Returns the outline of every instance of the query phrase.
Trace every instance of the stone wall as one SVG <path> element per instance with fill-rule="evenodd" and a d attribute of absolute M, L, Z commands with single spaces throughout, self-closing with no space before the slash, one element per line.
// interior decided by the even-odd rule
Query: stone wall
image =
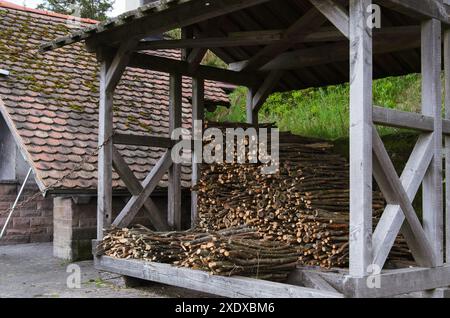
<path fill-rule="evenodd" d="M 15 210 L 7 228 L 5 236 L 0 241 L 0 245 L 45 242 L 51 242 L 53 235 L 53 199 L 40 196 L 25 206 Z M 15 200 L 19 189 L 18 183 L 14 182 L 2 181 L 0 184 L 0 229 L 3 228 L 7 218 L 6 210 L 10 208 Z M 38 190 L 36 186 L 31 186 L 26 188 L 20 200 L 21 201 L 25 200 L 32 195 Z"/>

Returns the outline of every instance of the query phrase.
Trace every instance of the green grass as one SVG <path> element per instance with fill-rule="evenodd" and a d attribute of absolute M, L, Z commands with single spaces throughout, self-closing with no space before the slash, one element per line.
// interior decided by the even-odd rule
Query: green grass
<path fill-rule="evenodd" d="M 260 111 L 259 118 L 260 122 L 273 122 L 283 131 L 290 131 L 296 134 L 307 136 L 332 139 L 344 138 L 348 136 L 349 126 L 349 84 L 334 86 L 281 93 L 276 93 L 270 96 Z M 395 108 L 401 110 L 417 112 L 420 108 L 420 75 L 413 74 L 401 77 L 393 77 L 374 81 L 374 104 L 390 108 Z M 208 120 L 221 121 L 245 122 L 246 117 L 245 107 L 246 99 L 246 88 L 239 88 L 230 96 L 232 106 L 228 109 L 220 107 L 213 113 L 207 113 Z M 384 135 L 398 132 L 397 130 L 388 128 L 380 128 L 380 133 Z"/>

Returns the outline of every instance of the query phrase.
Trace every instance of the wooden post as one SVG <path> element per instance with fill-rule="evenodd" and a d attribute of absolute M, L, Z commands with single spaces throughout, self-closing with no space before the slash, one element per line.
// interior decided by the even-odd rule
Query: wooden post
<path fill-rule="evenodd" d="M 248 89 L 246 105 L 247 121 L 247 123 L 256 126 L 258 125 L 258 111 L 255 111 L 255 110 L 253 106 L 253 101 L 255 90 L 255 89 L 249 87 Z"/>
<path fill-rule="evenodd" d="M 367 10 L 372 0 L 350 0 L 350 123 L 350 254 L 350 275 L 359 277 L 368 275 L 368 267 L 373 262 L 372 247 L 372 124 L 372 33 L 372 28 L 366 23 L 368 15 Z"/>
<path fill-rule="evenodd" d="M 97 219 L 97 240 L 103 240 L 103 230 L 111 225 L 112 219 L 112 145 L 113 147 L 112 140 L 110 140 L 99 150 L 98 157 L 98 196 Z M 100 69 L 100 90 L 99 113 L 99 132 L 98 141 L 99 145 L 103 145 L 107 140 L 111 138 L 113 131 L 113 91 L 107 91 L 107 74 L 112 60 L 103 56 Z"/>
<path fill-rule="evenodd" d="M 203 132 L 204 108 L 204 80 L 200 78 L 193 78 L 192 81 L 192 136 L 193 138 Z M 202 140 L 194 141 L 194 146 L 192 156 L 192 186 L 197 185 L 200 175 L 200 170 L 202 158 Z M 198 213 L 198 199 L 197 192 L 193 191 L 191 194 L 191 226 L 193 227 L 197 223 Z M 201 126 L 197 121 L 201 121 Z"/>
<path fill-rule="evenodd" d="M 450 136 L 445 136 L 445 186 L 445 200 L 446 222 L 446 263 L 450 264 Z M 444 33 L 444 57 L 445 79 L 445 119 L 450 120 L 450 30 L 446 29 Z"/>
<path fill-rule="evenodd" d="M 169 227 L 177 230 L 181 230 L 181 164 L 174 162 L 169 170 L 168 177 L 168 221 Z M 182 127 L 182 76 L 179 74 L 170 74 L 170 83 L 169 122 L 169 134 L 172 134 L 173 130 Z"/>
<path fill-rule="evenodd" d="M 438 267 L 443 264 L 443 219 L 442 196 L 442 147 L 441 82 L 440 76 L 441 68 L 441 25 L 440 21 L 433 19 L 422 22 L 422 114 L 434 117 L 433 150 L 434 157 L 424 179 L 423 186 L 423 224 L 426 235 L 431 244 L 436 256 L 436 263 Z"/>

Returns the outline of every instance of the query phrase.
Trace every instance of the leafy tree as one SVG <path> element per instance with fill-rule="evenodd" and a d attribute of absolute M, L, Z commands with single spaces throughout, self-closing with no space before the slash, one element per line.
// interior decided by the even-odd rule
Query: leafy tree
<path fill-rule="evenodd" d="M 44 3 L 40 4 L 38 8 L 63 14 L 72 15 L 78 16 L 82 18 L 88 18 L 98 20 L 105 20 L 107 17 L 107 13 L 112 10 L 115 0 L 44 0 Z"/>

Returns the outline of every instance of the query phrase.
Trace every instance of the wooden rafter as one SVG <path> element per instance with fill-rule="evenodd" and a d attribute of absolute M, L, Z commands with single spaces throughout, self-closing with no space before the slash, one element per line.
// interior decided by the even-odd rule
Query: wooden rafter
<path fill-rule="evenodd" d="M 319 11 L 343 34 L 347 38 L 349 38 L 349 20 L 348 11 L 340 4 L 334 0 L 309 0 L 316 8 Z"/>

